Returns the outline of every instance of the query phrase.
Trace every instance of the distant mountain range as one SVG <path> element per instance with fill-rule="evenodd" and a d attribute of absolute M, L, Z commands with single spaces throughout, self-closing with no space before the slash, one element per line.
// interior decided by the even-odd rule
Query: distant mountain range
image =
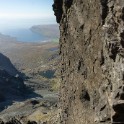
<path fill-rule="evenodd" d="M 11 42 L 9 41 L 13 42 L 15 41 L 22 42 L 27 42 L 31 43 L 30 42 L 34 43 L 37 42 L 41 43 L 47 41 L 53 41 L 57 40 L 58 41 L 60 35 L 59 32 L 59 26 L 56 24 L 53 25 L 53 24 L 49 25 L 38 25 L 32 26 L 32 27 L 28 29 L 24 28 L 20 29 L 22 28 L 18 29 L 9 29 L 4 31 L 0 33 L 0 46 L 1 44 L 1 40 L 3 45 L 4 42 Z"/>
<path fill-rule="evenodd" d="M 52 38 L 50 39 L 56 38 L 54 39 L 59 38 L 60 34 L 59 33 L 59 26 L 56 24 L 51 25 L 53 24 L 49 25 L 36 25 L 31 27 L 30 30 L 34 32 L 42 35 L 48 38 Z"/>

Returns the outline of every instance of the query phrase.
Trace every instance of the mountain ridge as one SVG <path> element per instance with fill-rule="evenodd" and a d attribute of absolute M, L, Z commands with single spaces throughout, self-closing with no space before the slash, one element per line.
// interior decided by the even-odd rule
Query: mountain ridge
<path fill-rule="evenodd" d="M 0 69 L 3 70 L 4 70 L 11 75 L 14 76 L 18 75 L 18 76 L 22 74 L 14 67 L 15 66 L 11 63 L 10 59 L 1 53 L 0 54 Z"/>
<path fill-rule="evenodd" d="M 11 99 L 17 99 L 17 97 L 23 97 L 24 95 L 23 93 L 25 88 L 22 76 L 21 74 L 20 76 L 20 72 L 16 69 L 8 58 L 1 53 L 0 54 L 0 94 L 3 99 L 3 100 L 4 101 L 0 100 L 2 102 L 6 101 L 10 101 L 10 105 L 11 103 Z"/>
<path fill-rule="evenodd" d="M 56 24 L 50 24 L 48 25 L 35 25 L 30 28 L 30 30 L 36 33 L 41 34 L 45 36 L 50 39 L 58 39 L 60 35 L 59 32 L 59 26 Z"/>

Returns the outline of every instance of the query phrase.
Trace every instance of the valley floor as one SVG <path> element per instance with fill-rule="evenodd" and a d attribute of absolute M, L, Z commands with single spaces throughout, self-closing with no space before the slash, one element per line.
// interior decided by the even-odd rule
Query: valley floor
<path fill-rule="evenodd" d="M 1 50 L 5 55 L 9 57 L 11 61 L 16 67 L 20 71 L 24 74 L 24 83 L 28 90 L 25 94 L 24 98 L 19 99 L 14 101 L 13 102 L 12 104 L 8 106 L 8 105 L 5 106 L 6 103 L 2 103 L 1 104 L 2 107 L 2 104 L 6 107 L 3 108 L 5 109 L 0 112 L 0 117 L 4 122 L 8 122 L 13 120 L 13 119 L 18 121 L 23 124 L 29 123 L 34 121 L 39 124 L 42 124 L 43 122 L 47 124 L 48 123 L 50 124 L 51 122 L 57 124 L 58 118 L 57 119 L 58 113 L 57 103 L 58 101 L 58 92 L 60 81 L 58 77 L 56 77 L 60 74 L 56 70 L 58 66 L 59 62 L 58 47 L 58 43 L 54 43 L 51 42 L 42 44 L 26 43 L 16 43 L 13 45 L 8 49 L 1 49 Z"/>

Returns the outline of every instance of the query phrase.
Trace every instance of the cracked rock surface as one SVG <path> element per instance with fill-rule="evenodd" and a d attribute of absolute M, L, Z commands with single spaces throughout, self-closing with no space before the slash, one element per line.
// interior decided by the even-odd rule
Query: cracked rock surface
<path fill-rule="evenodd" d="M 60 39 L 61 70 L 61 76 L 62 84 L 61 82 L 60 101 L 60 107 L 61 111 L 60 116 L 60 124 L 97 124 L 104 123 L 102 124 L 117 123 L 124 124 L 124 60 L 124 0 L 53 0 L 55 1 L 53 6 L 58 23 L 60 23 L 60 30 L 61 34 Z"/>

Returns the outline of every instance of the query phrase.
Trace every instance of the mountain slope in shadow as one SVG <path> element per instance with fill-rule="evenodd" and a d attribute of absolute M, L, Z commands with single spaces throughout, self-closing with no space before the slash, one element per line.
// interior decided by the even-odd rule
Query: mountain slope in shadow
<path fill-rule="evenodd" d="M 4 70 L 9 73 L 9 74 L 13 76 L 20 75 L 22 74 L 14 67 L 14 66 L 11 62 L 9 58 L 5 56 L 1 53 L 0 54 L 0 69 L 3 70 Z"/>
<path fill-rule="evenodd" d="M 7 107 L 9 105 L 13 104 L 13 101 L 22 101 L 26 99 L 28 99 L 28 94 L 30 93 L 35 95 L 32 96 L 36 97 L 34 96 L 38 97 L 40 95 L 37 95 L 37 94 L 33 92 L 33 90 L 26 87 L 24 83 L 22 75 L 20 76 L 21 73 L 15 68 L 9 59 L 10 58 L 8 58 L 1 53 L 0 54 L 0 111 L 1 111 Z"/>

